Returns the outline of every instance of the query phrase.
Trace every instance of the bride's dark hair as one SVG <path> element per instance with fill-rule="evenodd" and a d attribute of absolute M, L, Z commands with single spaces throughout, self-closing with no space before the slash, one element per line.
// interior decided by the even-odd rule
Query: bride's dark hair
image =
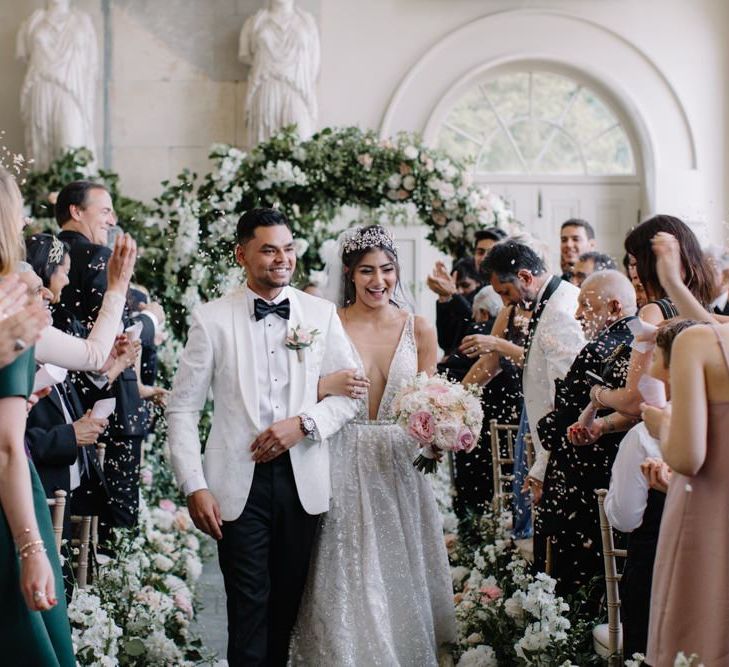
<path fill-rule="evenodd" d="M 378 225 L 370 225 L 359 230 L 351 237 L 344 242 L 342 252 L 342 262 L 344 269 L 344 293 L 343 297 L 344 306 L 350 305 L 356 301 L 356 291 L 352 275 L 366 254 L 373 250 L 382 250 L 394 264 L 397 278 L 395 292 L 400 288 L 400 267 L 393 239 L 385 229 Z M 392 304 L 399 305 L 396 301 L 390 300 Z"/>

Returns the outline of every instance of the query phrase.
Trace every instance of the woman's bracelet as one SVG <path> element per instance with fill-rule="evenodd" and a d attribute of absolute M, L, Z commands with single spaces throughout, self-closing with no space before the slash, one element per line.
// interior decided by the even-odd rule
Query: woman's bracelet
<path fill-rule="evenodd" d="M 22 546 L 18 548 L 18 553 L 21 554 L 25 551 L 35 546 L 42 545 L 44 544 L 44 541 L 41 539 L 38 540 L 30 541 L 26 543 Z"/>
<path fill-rule="evenodd" d="M 595 390 L 594 395 L 594 401 L 597 405 L 598 408 L 607 408 L 608 406 L 601 400 L 601 396 L 603 392 L 608 388 L 604 387 L 606 386 L 598 385 Z"/>
<path fill-rule="evenodd" d="M 45 553 L 46 551 L 45 546 L 41 546 L 34 549 L 27 551 L 19 556 L 20 558 L 24 560 L 36 554 Z"/>

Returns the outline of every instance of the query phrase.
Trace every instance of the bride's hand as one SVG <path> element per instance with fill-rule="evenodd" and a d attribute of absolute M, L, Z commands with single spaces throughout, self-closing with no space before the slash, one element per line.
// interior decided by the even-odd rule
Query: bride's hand
<path fill-rule="evenodd" d="M 363 398 L 365 396 L 370 384 L 368 379 L 364 377 L 358 369 L 345 369 L 319 378 L 318 393 L 320 399 L 329 396 L 343 396 L 355 399 Z"/>

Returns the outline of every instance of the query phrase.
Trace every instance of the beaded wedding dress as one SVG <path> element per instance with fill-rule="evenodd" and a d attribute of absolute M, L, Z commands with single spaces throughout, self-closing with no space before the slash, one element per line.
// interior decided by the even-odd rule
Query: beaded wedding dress
<path fill-rule="evenodd" d="M 438 647 L 456 639 L 452 584 L 442 530 L 442 520 L 428 479 L 412 466 L 418 447 L 394 422 L 391 406 L 400 385 L 417 374 L 417 353 L 412 314 L 407 320 L 393 358 L 376 420 L 368 419 L 368 399 L 363 400 L 359 416 L 340 431 L 330 443 L 332 494 L 330 509 L 324 517 L 312 558 L 307 586 L 302 600 L 291 653 L 292 665 L 327 666 L 395 665 L 421 667 L 438 664 Z"/>

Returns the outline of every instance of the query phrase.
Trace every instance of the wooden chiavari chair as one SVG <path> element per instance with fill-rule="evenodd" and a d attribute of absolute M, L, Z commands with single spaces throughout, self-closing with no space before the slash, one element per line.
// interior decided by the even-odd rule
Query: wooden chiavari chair
<path fill-rule="evenodd" d="M 616 557 L 625 558 L 627 554 L 626 550 L 615 548 L 612 529 L 604 509 L 604 503 L 607 492 L 604 488 L 595 491 L 597 496 L 605 572 L 606 593 L 608 616 L 608 623 L 596 626 L 593 630 L 593 643 L 596 653 L 607 660 L 609 667 L 617 667 L 623 664 L 622 647 L 622 632 L 620 616 L 620 598 L 618 585 L 621 577 L 617 572 Z"/>

